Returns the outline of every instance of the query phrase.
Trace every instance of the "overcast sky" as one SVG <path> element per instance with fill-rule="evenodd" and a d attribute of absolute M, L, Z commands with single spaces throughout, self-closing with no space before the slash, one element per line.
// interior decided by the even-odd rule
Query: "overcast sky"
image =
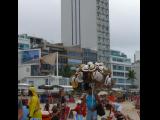
<path fill-rule="evenodd" d="M 18 0 L 18 32 L 19 34 L 23 33 L 27 33 L 29 35 L 33 35 L 39 37 L 41 37 L 49 41 L 54 42 L 61 42 L 60 38 L 61 30 L 60 21 L 61 23 L 61 4 L 60 0 Z M 140 50 L 140 0 L 110 0 L 109 6 L 110 14 L 110 33 L 111 49 L 119 50 L 127 54 L 129 58 L 132 58 L 132 62 L 134 53 L 136 50 Z"/>

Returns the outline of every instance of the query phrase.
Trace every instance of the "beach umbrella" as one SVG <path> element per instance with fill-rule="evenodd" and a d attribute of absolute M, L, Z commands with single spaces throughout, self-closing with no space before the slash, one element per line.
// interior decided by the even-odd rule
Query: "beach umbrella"
<path fill-rule="evenodd" d="M 118 88 L 112 88 L 113 91 L 116 91 L 123 92 L 123 90 Z"/>
<path fill-rule="evenodd" d="M 108 95 L 108 92 L 104 91 L 101 91 L 97 94 L 100 95 Z"/>
<path fill-rule="evenodd" d="M 37 87 L 39 88 L 38 89 L 51 90 L 55 87 L 51 85 L 41 85 Z"/>
<path fill-rule="evenodd" d="M 41 85 L 37 88 L 40 89 L 51 90 L 55 88 L 64 88 L 62 86 L 58 85 Z"/>

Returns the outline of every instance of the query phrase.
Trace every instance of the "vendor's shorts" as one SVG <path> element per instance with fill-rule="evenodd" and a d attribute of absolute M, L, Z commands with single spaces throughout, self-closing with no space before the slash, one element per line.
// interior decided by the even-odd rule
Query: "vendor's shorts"
<path fill-rule="evenodd" d="M 86 120 L 97 120 L 97 111 L 91 112 L 93 111 L 87 110 L 87 116 Z"/>
<path fill-rule="evenodd" d="M 83 116 L 81 115 L 76 114 L 75 119 L 76 120 L 83 120 Z"/>

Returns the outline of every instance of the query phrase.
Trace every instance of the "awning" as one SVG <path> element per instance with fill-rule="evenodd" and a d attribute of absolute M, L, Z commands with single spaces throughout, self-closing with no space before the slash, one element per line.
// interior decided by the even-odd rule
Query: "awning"
<path fill-rule="evenodd" d="M 97 94 L 100 95 L 108 95 L 108 92 L 104 91 L 101 91 Z"/>

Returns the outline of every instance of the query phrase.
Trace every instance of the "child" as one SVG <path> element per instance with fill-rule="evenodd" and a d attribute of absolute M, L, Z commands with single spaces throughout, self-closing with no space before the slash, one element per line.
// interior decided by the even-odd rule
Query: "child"
<path fill-rule="evenodd" d="M 28 106 L 24 100 L 22 101 L 23 107 L 22 106 L 23 110 L 23 115 L 22 120 L 27 120 L 28 118 L 29 111 Z"/>
<path fill-rule="evenodd" d="M 76 111 L 77 115 L 76 113 L 75 120 L 83 120 L 82 110 L 81 101 L 82 100 L 78 100 L 77 103 L 77 105 L 74 110 L 73 108 L 72 111 Z"/>

